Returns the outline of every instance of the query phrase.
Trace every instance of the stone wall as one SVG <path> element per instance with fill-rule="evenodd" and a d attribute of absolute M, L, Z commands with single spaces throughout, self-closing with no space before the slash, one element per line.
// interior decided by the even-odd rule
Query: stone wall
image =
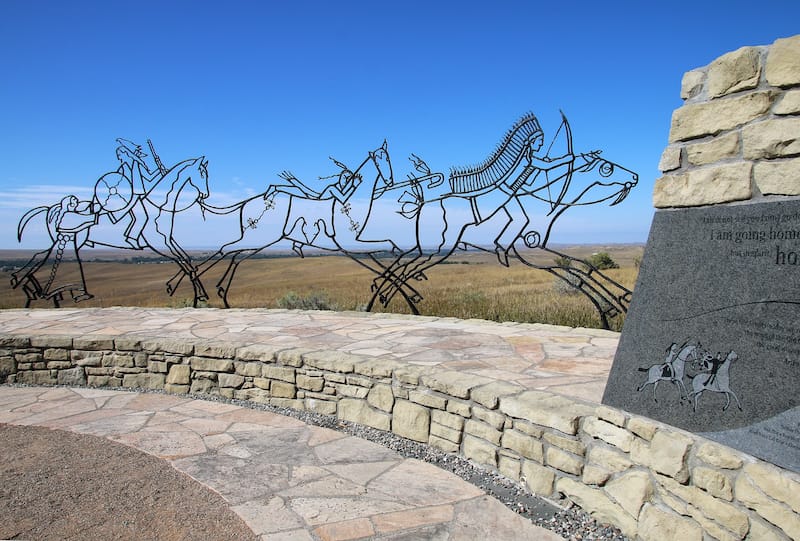
<path fill-rule="evenodd" d="M 617 410 L 474 375 L 330 351 L 173 340 L 143 340 L 82 337 L 0 335 L 0 381 L 45 385 L 59 384 L 157 389 L 176 394 L 214 395 L 319 412 L 391 432 L 457 454 L 525 483 L 533 493 L 553 498 L 565 495 L 600 520 L 618 525 L 629 537 L 650 540 L 676 539 L 777 540 L 800 539 L 800 476 L 675 428 Z"/>
<path fill-rule="evenodd" d="M 686 207 L 742 201 L 773 195 L 800 196 L 800 35 L 776 40 L 771 46 L 745 47 L 724 55 L 704 67 L 687 72 L 682 79 L 681 96 L 686 102 L 673 113 L 668 146 L 662 156 L 659 167 L 665 174 L 656 181 L 653 199 L 655 208 Z"/>

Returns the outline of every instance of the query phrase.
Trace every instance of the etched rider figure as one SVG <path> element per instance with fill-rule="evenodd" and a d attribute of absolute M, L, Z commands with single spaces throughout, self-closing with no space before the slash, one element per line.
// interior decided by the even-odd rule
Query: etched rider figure
<path fill-rule="evenodd" d="M 336 180 L 324 187 L 320 192 L 311 188 L 298 179 L 290 171 L 284 171 L 278 175 L 290 184 L 270 185 L 264 196 L 264 201 L 269 201 L 278 192 L 307 199 L 318 200 L 334 199 L 340 203 L 345 203 L 350 197 L 359 185 L 361 178 L 350 170 L 347 166 L 331 157 L 330 159 L 340 168 L 340 172 L 326 177 L 320 177 L 320 181 L 335 178 Z"/>
<path fill-rule="evenodd" d="M 131 220 L 124 233 L 126 241 L 132 248 L 139 249 L 145 247 L 140 238 L 142 232 L 148 220 L 148 215 L 141 200 L 147 195 L 149 189 L 148 184 L 152 184 L 163 176 L 163 171 L 157 167 L 151 169 L 144 159 L 149 156 L 142 151 L 141 146 L 125 139 L 120 138 L 116 140 L 119 144 L 116 150 L 117 157 L 120 163 L 117 173 L 126 179 L 130 184 L 132 195 L 127 205 L 120 209 L 108 212 L 111 219 L 115 224 L 127 216 L 130 216 Z"/>

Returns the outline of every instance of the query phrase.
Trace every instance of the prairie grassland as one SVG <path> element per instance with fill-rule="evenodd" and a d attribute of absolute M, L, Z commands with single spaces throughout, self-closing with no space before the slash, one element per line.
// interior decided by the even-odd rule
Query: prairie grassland
<path fill-rule="evenodd" d="M 538 322 L 572 326 L 599 327 L 600 321 L 591 302 L 581 294 L 565 292 L 565 288 L 555 286 L 556 278 L 546 272 L 512 262 L 509 268 L 501 266 L 492 254 L 466 252 L 454 255 L 446 264 L 438 265 L 427 273 L 427 280 L 412 283 L 425 299 L 418 306 L 421 314 L 502 321 Z M 292 292 L 300 297 L 315 295 L 323 297 L 331 308 L 341 310 L 364 310 L 370 298 L 373 274 L 348 258 L 339 256 L 316 256 L 304 258 L 290 257 L 248 260 L 240 266 L 228 297 L 231 306 L 239 308 L 277 308 L 280 300 Z M 165 263 L 86 262 L 84 266 L 88 288 L 95 298 L 76 305 L 82 307 L 134 306 L 159 307 L 177 307 L 192 306 L 193 293 L 185 280 L 171 298 L 166 294 L 165 283 L 177 270 L 174 265 Z M 607 251 L 622 268 L 604 271 L 606 275 L 632 290 L 638 273 L 637 264 L 644 250 L 641 246 L 613 245 L 598 247 L 579 246 L 560 250 L 575 257 L 585 258 L 597 251 Z M 5 285 L 0 292 L 0 308 L 15 308 L 24 306 L 24 294 Z M 206 306 L 221 307 L 222 303 L 216 294 L 215 285 L 223 269 L 222 264 L 202 277 L 211 298 Z M 386 308 L 377 305 L 372 310 L 402 313 L 411 312 L 399 294 Z M 77 265 L 65 262 L 58 271 L 59 284 L 77 277 Z M 553 255 L 531 252 L 529 259 L 540 264 L 553 264 Z M 0 280 L 9 285 L 10 274 L 0 272 Z M 32 307 L 47 307 L 52 305 L 38 300 Z M 622 318 L 617 318 L 613 328 L 621 328 Z M 75 306 L 69 298 L 61 306 Z"/>

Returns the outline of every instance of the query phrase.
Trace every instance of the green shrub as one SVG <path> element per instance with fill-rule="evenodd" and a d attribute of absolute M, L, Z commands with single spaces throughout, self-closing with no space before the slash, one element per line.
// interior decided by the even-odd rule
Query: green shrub
<path fill-rule="evenodd" d="M 276 301 L 279 308 L 288 309 L 315 310 L 337 310 L 336 304 L 330 301 L 327 294 L 323 292 L 312 292 L 305 296 L 302 296 L 293 291 L 289 291 Z"/>
<path fill-rule="evenodd" d="M 588 262 L 593 266 L 599 270 L 610 269 L 616 269 L 620 267 L 611 257 L 607 252 L 599 252 L 594 254 L 589 258 Z"/>

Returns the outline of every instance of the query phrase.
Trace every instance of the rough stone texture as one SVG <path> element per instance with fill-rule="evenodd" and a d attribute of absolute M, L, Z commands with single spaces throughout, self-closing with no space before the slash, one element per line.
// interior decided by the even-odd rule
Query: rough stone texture
<path fill-rule="evenodd" d="M 389 431 L 391 426 L 391 416 L 385 413 L 373 410 L 364 400 L 348 398 L 343 398 L 338 402 L 337 409 L 337 416 L 342 419 L 353 422 L 373 427 L 382 430 Z"/>
<path fill-rule="evenodd" d="M 482 439 L 469 435 L 465 435 L 462 446 L 462 450 L 466 458 L 474 460 L 479 463 L 496 467 L 497 463 L 497 447 Z"/>
<path fill-rule="evenodd" d="M 636 535 L 638 528 L 637 521 L 619 505 L 610 499 L 603 490 L 590 488 L 569 478 L 561 478 L 556 483 L 556 489 L 564 494 L 576 503 L 600 522 L 612 523 L 618 526 L 624 534 L 632 538 Z M 666 539 L 683 539 L 679 537 L 659 537 L 659 541 Z"/>
<path fill-rule="evenodd" d="M 656 471 L 676 479 L 681 482 L 685 481 L 688 477 L 688 471 L 686 467 L 686 459 L 693 441 L 687 436 L 674 432 L 658 431 L 653 438 L 649 445 L 640 440 L 635 441 L 631 451 L 631 458 L 634 462 L 646 465 Z"/>
<path fill-rule="evenodd" d="M 757 88 L 761 71 L 761 51 L 755 47 L 743 47 L 735 51 L 725 54 L 712 62 L 709 66 L 707 74 L 707 89 L 709 98 L 715 98 L 743 90 Z"/>
<path fill-rule="evenodd" d="M 190 383 L 191 366 L 187 365 L 173 365 L 170 369 L 165 382 L 169 384 L 186 385 Z"/>
<path fill-rule="evenodd" d="M 683 77 L 681 83 L 681 99 L 688 100 L 693 98 L 702 92 L 706 79 L 706 72 L 701 70 L 691 70 L 693 71 L 686 72 Z"/>
<path fill-rule="evenodd" d="M 641 471 L 634 471 L 617 478 L 607 484 L 605 490 L 620 506 L 634 518 L 638 517 L 640 511 L 643 505 L 650 500 L 653 494 L 654 490 L 653 484 L 648 474 Z"/>
<path fill-rule="evenodd" d="M 585 432 L 591 436 L 602 440 L 628 453 L 635 438 L 632 434 L 626 430 L 594 417 L 589 417 L 584 420 L 583 428 Z"/>
<path fill-rule="evenodd" d="M 387 412 L 391 412 L 395 402 L 395 400 L 391 386 L 384 384 L 378 384 L 370 389 L 367 399 L 368 404 L 377 409 Z"/>
<path fill-rule="evenodd" d="M 653 196 L 653 205 L 658 208 L 697 206 L 730 202 L 750 199 L 752 195 L 751 176 L 753 165 L 749 161 L 690 170 L 685 173 L 666 175 L 656 180 Z"/>
<path fill-rule="evenodd" d="M 546 464 L 560 471 L 576 475 L 581 475 L 583 467 L 583 461 L 578 457 L 555 447 L 548 447 L 545 452 L 545 464 Z"/>
<path fill-rule="evenodd" d="M 74 386 L 82 386 L 87 384 L 87 380 L 85 370 L 79 366 L 74 368 L 66 369 L 58 371 L 57 381 L 59 385 Z"/>
<path fill-rule="evenodd" d="M 514 397 L 505 397 L 500 399 L 500 411 L 512 417 L 524 419 L 540 425 L 556 429 L 567 434 L 573 435 L 577 433 L 580 416 L 593 414 L 592 408 L 562 397 L 539 391 L 526 391 Z"/>
<path fill-rule="evenodd" d="M 752 480 L 755 485 L 767 495 L 772 498 L 788 505 L 796 512 L 800 512 L 800 482 L 797 475 L 791 476 L 782 471 L 775 468 L 755 463 L 757 464 L 749 464 L 744 467 L 743 472 Z"/>
<path fill-rule="evenodd" d="M 697 458 L 711 465 L 724 469 L 735 470 L 741 468 L 743 464 L 743 460 L 740 455 L 728 448 L 712 442 L 704 442 L 699 447 L 697 451 Z"/>
<path fill-rule="evenodd" d="M 403 400 L 398 400 L 394 406 L 391 426 L 392 432 L 406 438 L 421 442 L 427 442 L 429 437 L 430 427 L 430 413 L 428 409 L 417 404 Z"/>
<path fill-rule="evenodd" d="M 532 493 L 542 495 L 550 495 L 553 491 L 555 480 L 555 473 L 551 470 L 539 464 L 528 461 L 523 461 L 521 469 L 521 478 Z"/>
<path fill-rule="evenodd" d="M 796 156 L 800 155 L 800 118 L 792 117 L 783 117 L 752 124 L 742 128 L 743 150 L 744 158 L 751 160 L 764 159 L 771 159 Z"/>
<path fill-rule="evenodd" d="M 669 142 L 673 143 L 681 141 L 686 141 L 709 135 L 716 135 L 722 132 L 736 128 L 762 116 L 768 112 L 772 103 L 772 92 L 763 91 L 737 96 L 729 97 L 708 102 L 684 105 L 673 113 Z"/>
<path fill-rule="evenodd" d="M 605 406 L 598 406 L 595 410 L 595 415 L 600 419 L 608 422 L 620 427 L 625 427 L 628 418 L 625 413 L 619 410 Z"/>
<path fill-rule="evenodd" d="M 639 520 L 638 536 L 644 541 L 662 541 L 668 539 L 687 541 L 701 541 L 704 534 L 698 525 L 687 519 L 651 505 L 645 505 Z"/>
<path fill-rule="evenodd" d="M 494 382 L 491 379 L 462 372 L 448 371 L 439 371 L 431 374 L 423 375 L 420 380 L 425 386 L 437 391 L 459 398 L 466 399 L 470 397 L 470 391 L 474 388 Z"/>
<path fill-rule="evenodd" d="M 702 490 L 695 487 L 683 485 L 668 477 L 659 476 L 658 480 L 661 485 L 671 493 L 699 510 L 706 517 L 724 525 L 728 529 L 740 537 L 744 537 L 748 530 L 748 519 L 746 513 L 732 505 L 714 497 Z"/>
<path fill-rule="evenodd" d="M 764 162 L 760 162 L 755 165 L 753 174 L 755 182 L 760 192 L 765 195 L 775 194 L 776 195 L 800 195 L 800 158 L 792 158 L 794 159 Z"/>
<path fill-rule="evenodd" d="M 690 164 L 698 166 L 710 164 L 722 160 L 737 157 L 741 151 L 738 132 L 734 132 L 712 139 L 711 141 L 692 144 L 686 146 L 687 159 Z"/>
<path fill-rule="evenodd" d="M 773 108 L 773 113 L 777 115 L 795 115 L 800 114 L 800 90 L 793 90 L 785 93 L 776 104 Z"/>
<path fill-rule="evenodd" d="M 661 172 L 668 172 L 680 168 L 681 164 L 681 156 L 682 154 L 681 147 L 677 146 L 668 146 L 663 152 L 658 167 Z"/>
<path fill-rule="evenodd" d="M 481 386 L 472 390 L 472 400 L 490 409 L 497 409 L 501 397 L 517 394 L 525 389 L 519 385 L 507 382 L 500 381 L 496 381 L 485 385 Z"/>
<path fill-rule="evenodd" d="M 543 446 L 541 441 L 520 432 L 513 430 L 506 430 L 503 434 L 501 442 L 503 447 L 514 451 L 523 457 L 541 463 L 543 462 Z"/>
<path fill-rule="evenodd" d="M 227 372 L 233 372 L 233 361 L 228 359 L 221 359 L 201 357 L 194 356 L 190 358 L 190 363 L 192 370 L 198 371 Z"/>
<path fill-rule="evenodd" d="M 758 488 L 748 476 L 740 475 L 737 479 L 735 486 L 735 492 L 738 500 L 769 522 L 777 526 L 787 535 L 794 539 L 800 539 L 800 516 L 789 508 L 770 499 L 762 492 Z"/>
<path fill-rule="evenodd" d="M 722 473 L 714 469 L 699 466 L 694 468 L 691 472 L 693 483 L 715 497 L 723 499 L 727 501 L 732 501 L 733 497 L 733 488 L 730 479 Z"/>
<path fill-rule="evenodd" d="M 765 73 L 767 81 L 770 85 L 780 87 L 796 85 L 800 84 L 800 35 L 776 40 L 771 46 L 766 59 Z"/>

